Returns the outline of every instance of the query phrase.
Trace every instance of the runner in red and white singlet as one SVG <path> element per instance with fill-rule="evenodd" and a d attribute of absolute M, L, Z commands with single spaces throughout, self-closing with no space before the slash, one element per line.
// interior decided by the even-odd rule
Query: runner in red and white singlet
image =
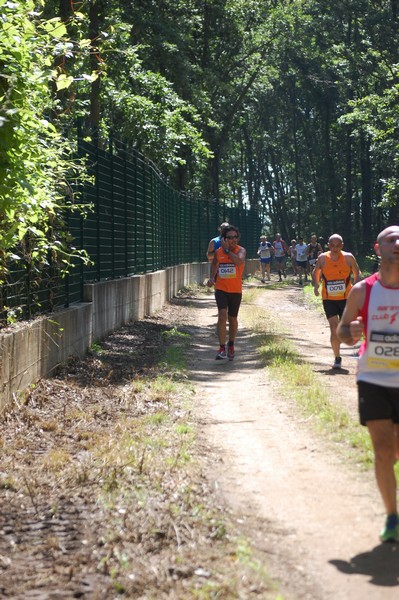
<path fill-rule="evenodd" d="M 350 292 L 343 315 L 337 330 L 340 340 L 349 345 L 354 345 L 364 334 L 364 341 L 361 347 L 357 373 L 360 422 L 368 428 L 374 448 L 376 481 L 386 510 L 386 522 L 380 534 L 381 541 L 386 542 L 398 541 L 399 535 L 399 524 L 397 502 L 397 485 L 394 468 L 395 462 L 399 455 L 399 253 L 399 226 L 392 226 L 383 230 L 379 235 L 374 249 L 381 259 L 379 272 L 356 284 Z"/>

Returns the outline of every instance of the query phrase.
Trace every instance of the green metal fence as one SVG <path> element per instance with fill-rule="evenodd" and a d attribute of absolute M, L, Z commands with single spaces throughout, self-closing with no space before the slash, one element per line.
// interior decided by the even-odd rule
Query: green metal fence
<path fill-rule="evenodd" d="M 83 301 L 83 283 L 119 278 L 141 273 L 151 272 L 181 263 L 204 261 L 209 240 L 217 234 L 217 226 L 225 220 L 237 226 L 241 232 L 241 242 L 248 252 L 248 256 L 255 257 L 262 223 L 256 211 L 233 206 L 226 202 L 222 204 L 178 191 L 170 187 L 154 165 L 138 152 L 126 150 L 121 144 L 110 142 L 108 150 L 101 149 L 95 144 L 79 139 L 79 155 L 87 157 L 90 173 L 93 177 L 94 184 L 86 184 L 82 192 L 83 201 L 93 207 L 86 218 L 73 214 L 67 215 L 67 227 L 72 235 L 74 247 L 87 250 L 91 260 L 89 265 L 76 261 L 74 270 L 63 280 L 58 273 L 50 264 L 48 271 L 43 270 L 39 278 L 31 279 L 28 269 L 11 270 L 9 281 L 0 292 L 3 311 L 0 317 L 0 325 L 4 325 L 11 313 L 17 318 L 28 318 L 36 314 L 51 312 L 56 308 Z"/>
<path fill-rule="evenodd" d="M 135 151 L 126 151 L 121 145 L 111 144 L 109 151 L 102 150 L 82 140 L 79 152 L 89 157 L 95 181 L 95 186 L 85 186 L 84 200 L 93 205 L 93 211 L 83 223 L 83 246 L 88 252 L 95 264 L 84 269 L 84 281 L 108 279 L 153 271 L 177 264 L 204 260 L 209 239 L 217 234 L 216 230 L 219 223 L 226 220 L 238 226 L 242 232 L 242 241 L 250 251 L 255 250 L 261 228 L 260 219 L 254 211 L 223 205 L 174 190 L 165 181 L 152 163 Z"/>

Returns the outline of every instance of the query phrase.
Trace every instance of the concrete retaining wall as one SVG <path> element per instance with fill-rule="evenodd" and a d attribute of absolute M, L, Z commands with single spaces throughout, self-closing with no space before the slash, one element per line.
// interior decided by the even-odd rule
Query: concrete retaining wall
<path fill-rule="evenodd" d="M 0 334 L 0 413 L 13 401 L 14 396 L 42 377 L 48 375 L 55 366 L 66 361 L 70 355 L 84 355 L 92 343 L 91 318 L 93 305 L 81 303 L 46 317 L 39 318 L 34 321 L 25 324 L 21 323 L 9 332 Z"/>
<path fill-rule="evenodd" d="M 165 303 L 173 298 L 181 288 L 196 282 L 201 284 L 209 275 L 209 263 L 195 263 L 179 265 L 157 272 L 110 281 L 84 285 L 84 302 L 31 322 L 19 324 L 0 334 L 0 412 L 4 411 L 18 396 L 22 392 L 39 379 L 50 374 L 53 368 L 66 361 L 72 355 L 83 356 L 94 341 L 102 339 L 125 324 L 155 313 L 160 310 Z M 258 267 L 258 260 L 247 260 L 245 274 L 253 274 Z"/>

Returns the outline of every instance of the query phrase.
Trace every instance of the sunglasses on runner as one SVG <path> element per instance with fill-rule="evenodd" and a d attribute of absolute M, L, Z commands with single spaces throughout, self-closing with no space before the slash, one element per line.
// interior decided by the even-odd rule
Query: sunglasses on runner
<path fill-rule="evenodd" d="M 236 235 L 232 235 L 234 236 L 226 236 L 226 239 L 236 239 L 239 237 Z"/>

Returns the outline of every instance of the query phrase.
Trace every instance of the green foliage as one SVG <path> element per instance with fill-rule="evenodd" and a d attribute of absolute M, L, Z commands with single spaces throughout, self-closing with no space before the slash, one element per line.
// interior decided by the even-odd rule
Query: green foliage
<path fill-rule="evenodd" d="M 350 102 L 351 112 L 343 116 L 341 121 L 353 126 L 354 134 L 358 135 L 362 131 L 366 131 L 372 142 L 371 152 L 388 176 L 383 179 L 384 191 L 379 206 L 384 207 L 397 204 L 399 194 L 399 140 L 398 136 L 399 130 L 399 86 L 398 82 L 399 72 L 398 65 L 392 65 L 384 74 L 385 87 L 378 93 L 369 94 Z"/>
<path fill-rule="evenodd" d="M 267 232 L 281 231 L 285 240 L 315 232 L 326 239 L 334 230 L 343 234 L 348 250 L 369 252 L 378 226 L 399 217 L 398 93 L 399 33 L 396 2 L 364 0 L 334 3 L 327 0 L 211 0 L 164 0 L 160 2 L 117 0 L 101 0 L 79 5 L 43 0 L 44 19 L 34 12 L 34 1 L 11 3 L 0 0 L 1 20 L 0 61 L 2 65 L 0 121 L 0 250 L 28 237 L 28 258 L 40 255 L 59 238 L 62 207 L 65 197 L 72 206 L 75 202 L 68 182 L 79 175 L 71 146 L 60 131 L 70 118 L 80 115 L 85 133 L 93 135 L 93 128 L 101 146 L 110 135 L 139 150 L 156 163 L 172 184 L 238 208 L 247 204 L 260 212 Z"/>
<path fill-rule="evenodd" d="M 109 79 L 104 82 L 104 99 L 109 108 L 109 114 L 113 127 L 113 131 L 117 138 L 122 140 L 142 151 L 167 173 L 171 173 L 178 166 L 186 163 L 185 149 L 189 148 L 193 155 L 200 161 L 210 157 L 211 153 L 196 126 L 199 116 L 194 107 L 181 99 L 173 89 L 173 85 L 159 73 L 143 70 L 141 62 L 133 51 L 124 53 L 124 65 L 128 71 L 124 73 L 119 72 L 114 80 Z"/>
<path fill-rule="evenodd" d="M 71 183 L 81 172 L 81 167 L 73 156 L 73 147 L 52 121 L 54 106 L 54 99 L 51 87 L 54 81 L 53 62 L 58 52 L 64 51 L 66 29 L 58 18 L 43 22 L 35 11 L 35 3 L 29 0 L 23 3 L 13 3 L 0 0 L 1 15 L 0 26 L 0 61 L 1 67 L 0 90 L 0 239 L 1 267 L 0 280 L 4 277 L 11 260 L 23 257 L 24 265 L 46 263 L 50 255 L 66 268 L 71 256 L 62 230 L 65 207 L 73 208 L 75 204 Z"/>

